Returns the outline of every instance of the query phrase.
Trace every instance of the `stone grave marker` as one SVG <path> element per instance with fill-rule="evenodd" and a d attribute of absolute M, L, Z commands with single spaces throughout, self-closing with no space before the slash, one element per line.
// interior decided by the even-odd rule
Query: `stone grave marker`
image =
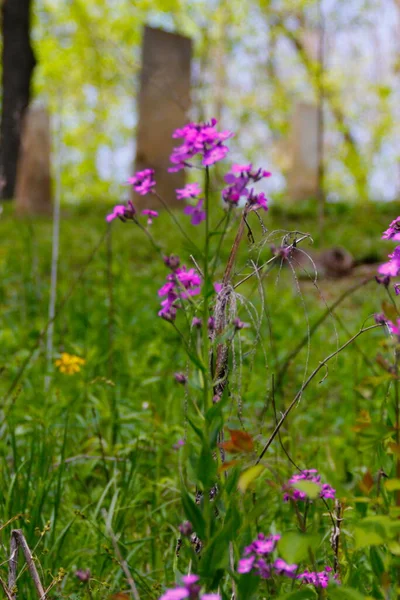
<path fill-rule="evenodd" d="M 291 143 L 291 164 L 288 175 L 288 192 L 291 200 L 296 201 L 317 197 L 319 192 L 318 185 L 318 138 L 319 116 L 318 106 L 303 102 L 296 104 L 292 122 Z"/>
<path fill-rule="evenodd" d="M 52 214 L 51 166 L 50 161 L 51 143 L 50 120 L 48 110 L 43 106 L 32 104 L 28 108 L 25 114 L 17 170 L 15 201 L 17 214 L 21 216 L 29 215 Z"/>
<path fill-rule="evenodd" d="M 170 206 L 183 204 L 176 200 L 175 188 L 183 187 L 185 181 L 184 171 L 168 174 L 167 170 L 170 165 L 169 158 L 174 146 L 180 145 L 180 141 L 172 138 L 173 131 L 187 122 L 187 115 L 190 104 L 190 90 L 192 43 L 190 38 L 145 26 L 142 48 L 142 65 L 138 103 L 137 146 L 135 164 L 135 172 L 148 168 L 154 168 L 157 184 L 157 191 Z M 133 201 L 140 210 L 145 207 L 158 209 L 162 206 L 157 199 L 150 195 L 144 197 L 134 194 Z"/>

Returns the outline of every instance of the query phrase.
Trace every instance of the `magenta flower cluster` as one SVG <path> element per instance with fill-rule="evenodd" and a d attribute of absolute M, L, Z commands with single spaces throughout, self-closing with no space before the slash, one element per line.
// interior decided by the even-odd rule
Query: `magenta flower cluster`
<path fill-rule="evenodd" d="M 305 583 L 310 583 L 317 587 L 326 588 L 330 580 L 331 568 L 327 566 L 324 570 L 318 573 L 306 570 L 302 573 L 298 573 L 298 564 L 289 564 L 281 558 L 273 559 L 271 555 L 275 551 L 277 543 L 281 536 L 277 535 L 264 536 L 261 532 L 254 541 L 244 549 L 244 557 L 239 560 L 237 572 L 241 574 L 253 573 L 264 579 L 269 579 L 274 576 L 283 576 L 292 579 L 302 580 Z"/>
<path fill-rule="evenodd" d="M 198 584 L 199 576 L 191 574 L 193 575 L 182 576 L 182 581 L 183 585 L 167 590 L 158 600 L 181 600 L 188 598 L 191 600 L 221 600 L 221 596 L 218 594 L 210 593 L 200 594 L 201 587 Z"/>
<path fill-rule="evenodd" d="M 264 193 L 257 193 L 253 188 L 249 189 L 249 184 L 254 184 L 265 178 L 271 177 L 271 173 L 262 169 L 254 170 L 252 164 L 245 165 L 233 164 L 231 172 L 224 176 L 225 181 L 228 185 L 222 192 L 223 201 L 233 206 L 237 206 L 239 202 L 242 198 L 246 200 L 247 204 L 253 210 L 257 210 L 261 208 L 268 211 L 267 200 Z"/>
<path fill-rule="evenodd" d="M 181 301 L 193 296 L 200 294 L 201 290 L 202 280 L 201 276 L 193 269 L 187 269 L 185 265 L 179 266 L 179 258 L 174 256 L 164 259 L 165 264 L 171 268 L 171 273 L 167 275 L 166 282 L 158 291 L 158 295 L 164 298 L 161 303 L 161 309 L 158 315 L 168 321 L 174 321 L 176 317 L 176 313 L 178 308 L 182 307 Z"/>
<path fill-rule="evenodd" d="M 132 185 L 135 192 L 141 195 L 146 195 L 153 192 L 156 184 L 154 178 L 154 169 L 145 169 L 145 170 L 138 172 L 132 177 L 128 179 L 128 183 Z"/>
<path fill-rule="evenodd" d="M 319 498 L 334 499 L 336 491 L 328 484 L 323 484 L 321 481 L 321 477 L 316 469 L 310 469 L 306 470 L 303 470 L 299 473 L 294 474 L 284 486 L 284 496 L 283 496 L 285 503 L 291 499 L 295 501 L 304 501 L 308 498 L 306 493 L 295 488 L 295 484 L 296 484 L 302 481 L 308 481 L 317 484 L 320 488 Z"/>
<path fill-rule="evenodd" d="M 381 277 L 377 277 L 378 282 L 388 286 L 392 277 L 397 277 L 400 273 L 400 246 L 397 246 L 392 253 L 388 255 L 389 260 L 381 265 L 378 269 L 378 272 Z M 388 240 L 399 241 L 400 239 L 400 217 L 397 217 L 390 225 L 388 229 L 382 234 L 382 239 Z M 394 289 L 397 296 L 400 292 L 400 288 L 399 284 L 394 284 Z"/>
<path fill-rule="evenodd" d="M 182 144 L 174 149 L 171 155 L 170 160 L 174 166 L 168 169 L 171 172 L 176 172 L 186 167 L 192 167 L 191 160 L 197 155 L 201 155 L 201 161 L 203 166 L 209 166 L 221 160 L 225 157 L 230 149 L 223 143 L 234 135 L 229 131 L 218 132 L 216 128 L 217 123 L 217 119 L 213 119 L 208 123 L 190 123 L 181 128 L 177 129 L 173 134 L 173 138 L 183 139 Z"/>

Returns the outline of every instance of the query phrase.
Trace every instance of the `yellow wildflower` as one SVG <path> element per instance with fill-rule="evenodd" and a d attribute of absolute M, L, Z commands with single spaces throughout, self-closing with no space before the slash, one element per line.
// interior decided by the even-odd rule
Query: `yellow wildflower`
<path fill-rule="evenodd" d="M 87 362 L 85 360 L 77 356 L 66 353 L 62 353 L 60 359 L 55 360 L 55 365 L 61 373 L 64 373 L 69 375 L 73 375 L 81 370 L 81 366 Z"/>

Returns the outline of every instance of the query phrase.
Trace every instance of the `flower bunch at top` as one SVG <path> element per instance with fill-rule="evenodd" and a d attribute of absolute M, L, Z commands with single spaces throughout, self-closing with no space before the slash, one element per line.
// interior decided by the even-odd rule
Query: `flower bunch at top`
<path fill-rule="evenodd" d="M 254 170 L 252 164 L 246 165 L 233 164 L 231 172 L 224 176 L 225 181 L 228 185 L 222 192 L 223 201 L 233 206 L 237 206 L 241 198 L 245 198 L 252 211 L 260 209 L 268 210 L 267 199 L 264 193 L 256 193 L 254 188 L 249 189 L 249 184 L 254 184 L 265 178 L 271 177 L 271 173 L 262 169 Z"/>
<path fill-rule="evenodd" d="M 229 131 L 218 132 L 216 128 L 217 123 L 217 119 L 213 119 L 208 123 L 189 123 L 182 128 L 178 128 L 173 134 L 173 138 L 179 138 L 184 140 L 182 144 L 174 149 L 171 155 L 170 160 L 174 166 L 169 168 L 169 172 L 176 172 L 187 166 L 191 168 L 192 164 L 189 161 L 198 154 L 202 156 L 202 166 L 209 166 L 223 159 L 229 150 L 223 143 L 234 135 Z"/>
<path fill-rule="evenodd" d="M 176 317 L 176 312 L 180 305 L 180 301 L 199 294 L 201 290 L 202 280 L 200 275 L 193 269 L 187 269 L 185 265 L 179 266 L 179 257 L 172 256 L 164 259 L 165 264 L 173 271 L 167 275 L 165 284 L 158 290 L 158 295 L 165 298 L 161 303 L 161 309 L 158 315 L 168 321 L 174 321 Z"/>
<path fill-rule="evenodd" d="M 135 192 L 141 195 L 146 195 L 154 190 L 156 183 L 154 179 L 154 169 L 145 169 L 145 170 L 137 172 L 134 176 L 128 179 L 128 183 L 132 185 Z"/>
<path fill-rule="evenodd" d="M 159 600 L 181 600 L 185 598 L 189 598 L 189 600 L 221 600 L 221 596 L 218 594 L 200 594 L 201 587 L 198 584 L 199 576 L 191 574 L 193 575 L 182 576 L 182 581 L 183 585 L 168 590 L 161 596 Z"/>
<path fill-rule="evenodd" d="M 296 484 L 302 481 L 308 481 L 316 484 L 320 487 L 319 498 L 334 499 L 337 491 L 328 484 L 323 484 L 321 481 L 321 477 L 316 469 L 309 469 L 307 470 L 303 470 L 299 473 L 293 475 L 284 487 L 284 494 L 283 498 L 286 503 L 290 499 L 297 501 L 303 501 L 308 498 L 307 493 L 294 487 Z"/>

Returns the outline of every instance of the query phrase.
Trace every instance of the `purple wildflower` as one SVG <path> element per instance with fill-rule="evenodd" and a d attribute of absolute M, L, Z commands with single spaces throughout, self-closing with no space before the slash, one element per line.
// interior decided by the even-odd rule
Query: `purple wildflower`
<path fill-rule="evenodd" d="M 154 210 L 148 209 L 143 209 L 142 212 L 143 215 L 147 215 L 148 217 L 147 223 L 148 225 L 152 225 L 153 221 L 154 218 L 158 217 L 158 212 Z"/>
<path fill-rule="evenodd" d="M 273 565 L 275 571 L 277 575 L 283 575 L 293 579 L 294 578 L 296 577 L 296 572 L 298 568 L 297 564 L 291 564 L 286 563 L 283 559 L 279 558 L 277 559 L 276 559 Z"/>
<path fill-rule="evenodd" d="M 391 239 L 395 241 L 400 241 L 400 217 L 398 217 L 393 221 L 392 221 L 388 229 L 383 233 L 382 238 L 383 239 Z"/>
<path fill-rule="evenodd" d="M 320 487 L 319 498 L 331 499 L 335 498 L 335 489 L 328 484 L 322 484 L 321 477 L 316 469 L 308 469 L 295 474 L 290 478 L 288 482 L 284 487 L 284 494 L 283 498 L 286 503 L 290 499 L 297 501 L 305 501 L 308 497 L 306 493 L 293 487 L 301 481 L 308 481 L 318 485 Z"/>
<path fill-rule="evenodd" d="M 376 324 L 385 324 L 386 322 L 386 318 L 384 314 L 382 313 L 375 313 L 374 316 L 374 320 Z"/>
<path fill-rule="evenodd" d="M 260 209 L 263 209 L 264 211 L 268 211 L 268 206 L 267 204 L 268 200 L 263 192 L 262 192 L 258 194 L 253 193 L 253 189 L 249 196 L 247 202 L 250 207 L 250 210 L 256 211 Z"/>
<path fill-rule="evenodd" d="M 389 328 L 390 333 L 397 336 L 400 336 L 400 318 L 399 320 L 398 318 L 396 323 L 394 323 L 391 321 L 387 321 L 387 324 Z"/>
<path fill-rule="evenodd" d="M 300 579 L 306 583 L 311 584 L 318 588 L 327 588 L 330 580 L 330 575 L 332 571 L 331 567 L 327 566 L 323 571 L 317 572 L 310 572 L 307 570 L 297 576 L 297 579 Z"/>
<path fill-rule="evenodd" d="M 242 321 L 238 318 L 236 318 L 233 320 L 233 324 L 236 331 L 240 330 L 246 327 L 248 327 L 248 324 Z"/>
<path fill-rule="evenodd" d="M 248 185 L 251 183 L 256 183 L 264 178 L 270 177 L 271 173 L 262 169 L 254 170 L 252 164 L 246 165 L 233 164 L 231 172 L 225 175 L 225 182 L 229 184 L 222 192 L 223 200 L 229 204 L 237 206 L 241 198 L 247 198 L 247 202 L 251 210 L 258 210 L 261 208 L 268 211 L 267 203 L 267 199 L 263 193 L 256 194 L 254 189 L 249 190 Z"/>
<path fill-rule="evenodd" d="M 140 195 L 146 195 L 151 192 L 152 192 L 156 184 L 154 178 L 154 169 L 145 169 L 145 170 L 138 172 L 132 177 L 128 179 L 128 183 L 132 185 L 135 191 Z"/>
<path fill-rule="evenodd" d="M 237 572 L 241 574 L 250 573 L 253 568 L 254 563 L 256 558 L 255 556 L 252 556 L 248 558 L 241 558 L 239 561 L 238 565 Z"/>
<path fill-rule="evenodd" d="M 178 528 L 182 536 L 189 537 L 193 532 L 193 527 L 190 521 L 185 521 L 179 525 Z"/>
<path fill-rule="evenodd" d="M 190 598 L 190 600 L 221 600 L 221 596 L 213 593 L 209 594 L 203 594 L 199 596 L 201 587 L 198 584 L 199 577 L 192 574 L 191 575 L 183 576 L 182 581 L 184 587 L 180 586 L 168 590 L 161 596 L 159 600 L 181 600 L 184 598 Z"/>
<path fill-rule="evenodd" d="M 167 282 L 158 290 L 158 295 L 165 298 L 161 303 L 161 309 L 157 315 L 169 321 L 174 321 L 176 317 L 176 311 L 181 305 L 181 301 L 191 296 L 200 294 L 202 281 L 201 278 L 194 269 L 187 270 L 185 265 L 174 269 L 167 277 Z"/>
<path fill-rule="evenodd" d="M 217 123 L 217 119 L 213 119 L 208 123 L 190 123 L 179 129 L 174 132 L 173 138 L 179 138 L 183 139 L 183 143 L 178 147 L 174 148 L 170 158 L 171 162 L 174 166 L 168 169 L 171 172 L 176 172 L 182 169 L 186 166 L 192 166 L 189 161 L 198 154 L 202 156 L 202 163 L 205 167 L 211 165 L 221 160 L 226 156 L 228 149 L 224 144 L 226 140 L 232 137 L 233 133 L 229 131 L 218 132 L 216 128 Z"/>
<path fill-rule="evenodd" d="M 192 327 L 200 328 L 202 325 L 202 320 L 200 318 L 196 317 L 194 317 L 192 321 Z"/>
<path fill-rule="evenodd" d="M 215 291 L 218 295 L 220 293 L 223 287 L 223 284 L 221 283 L 215 282 L 213 285 Z"/>
<path fill-rule="evenodd" d="M 110 222 L 117 218 L 124 222 L 129 219 L 134 219 L 134 215 L 137 213 L 131 201 L 128 201 L 127 205 L 116 205 L 111 213 L 106 217 L 106 222 Z"/>
<path fill-rule="evenodd" d="M 263 533 L 260 533 L 256 539 L 250 545 L 245 548 L 245 555 L 249 554 L 254 553 L 258 555 L 263 555 L 268 554 L 274 551 L 277 543 L 281 536 L 279 535 L 271 535 L 266 537 Z"/>
<path fill-rule="evenodd" d="M 79 569 L 75 572 L 75 576 L 82 582 L 88 582 L 91 576 L 91 572 L 90 569 Z"/>
<path fill-rule="evenodd" d="M 284 260 L 288 259 L 294 247 L 290 246 L 284 246 L 276 247 L 273 243 L 270 248 L 274 256 L 279 256 Z"/>
<path fill-rule="evenodd" d="M 184 208 L 184 214 L 192 216 L 191 221 L 192 225 L 199 225 L 202 221 L 206 219 L 206 212 L 202 209 L 203 205 L 203 199 L 199 199 L 197 205 L 193 206 L 189 205 Z"/>
<path fill-rule="evenodd" d="M 173 271 L 174 271 L 178 268 L 180 264 L 180 260 L 179 256 L 175 255 L 171 255 L 169 256 L 164 256 L 163 258 L 165 265 Z"/>
<path fill-rule="evenodd" d="M 215 321 L 214 317 L 210 316 L 208 320 L 208 327 L 209 331 L 214 331 L 215 329 Z"/>
<path fill-rule="evenodd" d="M 189 183 L 184 186 L 184 188 L 178 189 L 176 189 L 176 191 L 177 199 L 182 200 L 180 199 L 185 199 L 198 197 L 201 193 L 201 191 L 200 187 L 198 183 Z"/>
<path fill-rule="evenodd" d="M 389 255 L 389 261 L 381 265 L 378 269 L 378 273 L 385 276 L 394 277 L 398 275 L 400 271 L 400 246 L 397 246 L 393 252 L 393 253 Z"/>
<path fill-rule="evenodd" d="M 185 441 L 181 439 L 174 444 L 173 444 L 172 448 L 175 450 L 179 450 L 179 448 L 185 445 Z"/>
<path fill-rule="evenodd" d="M 393 287 L 394 288 L 395 294 L 396 296 L 400 295 L 400 285 L 399 283 L 395 283 Z"/>
<path fill-rule="evenodd" d="M 390 283 L 390 276 L 386 275 L 384 276 L 375 276 L 376 282 L 379 284 L 384 285 L 385 288 L 389 288 L 388 287 Z"/>
<path fill-rule="evenodd" d="M 180 384 L 186 384 L 187 382 L 187 378 L 185 374 L 181 373 L 175 373 L 174 376 L 176 382 Z"/>
<path fill-rule="evenodd" d="M 185 598 L 188 598 L 190 594 L 189 590 L 185 587 L 175 587 L 177 588 L 167 590 L 160 598 L 159 600 L 181 600 Z"/>

